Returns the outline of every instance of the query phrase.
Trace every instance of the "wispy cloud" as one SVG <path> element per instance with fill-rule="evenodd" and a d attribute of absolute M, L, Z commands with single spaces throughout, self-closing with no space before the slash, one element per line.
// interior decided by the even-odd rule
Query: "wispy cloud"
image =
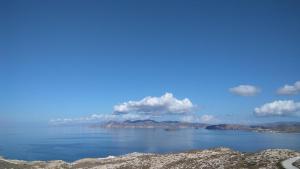
<path fill-rule="evenodd" d="M 195 114 L 191 115 L 186 115 L 181 118 L 181 121 L 185 122 L 194 123 L 214 123 L 218 121 L 216 117 L 212 115 L 205 114 L 200 116 Z"/>
<path fill-rule="evenodd" d="M 91 123 L 95 123 L 111 121 L 117 121 L 132 120 L 136 120 L 149 119 L 150 117 L 150 116 L 138 114 L 123 114 L 119 115 L 115 114 L 94 114 L 86 116 L 75 118 L 62 118 L 52 119 L 50 120 L 50 124 L 56 125 L 65 124 L 78 124 Z"/>
<path fill-rule="evenodd" d="M 292 100 L 279 100 L 269 103 L 267 103 L 263 105 L 260 107 L 255 108 L 254 111 L 255 115 L 260 116 L 290 116 L 294 115 L 299 114 L 300 110 L 300 102 L 295 102 Z"/>
<path fill-rule="evenodd" d="M 293 85 L 285 85 L 277 90 L 277 93 L 281 95 L 292 95 L 300 93 L 300 81 L 295 82 Z"/>
<path fill-rule="evenodd" d="M 134 113 L 155 114 L 181 114 L 190 113 L 194 111 L 195 109 L 195 105 L 187 98 L 180 100 L 174 97 L 172 93 L 165 93 L 165 94 L 159 97 L 148 96 L 138 101 L 130 101 L 117 105 L 114 106 L 114 114 L 121 114 Z"/>
<path fill-rule="evenodd" d="M 260 89 L 258 87 L 251 85 L 238 85 L 240 86 L 233 87 L 229 89 L 230 92 L 241 96 L 254 96 L 260 92 Z"/>

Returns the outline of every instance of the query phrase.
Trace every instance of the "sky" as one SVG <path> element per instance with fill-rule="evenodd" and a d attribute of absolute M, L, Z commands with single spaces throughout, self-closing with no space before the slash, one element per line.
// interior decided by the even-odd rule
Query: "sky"
<path fill-rule="evenodd" d="M 227 0 L 159 0 L 50 0 L 0 0 L 0 124 L 46 123 L 51 122 L 111 119 L 150 118 L 158 120 L 198 120 L 204 122 L 220 122 L 247 123 L 281 121 L 299 121 L 300 103 L 300 63 L 300 1 L 294 0 L 281 1 L 277 0 Z"/>

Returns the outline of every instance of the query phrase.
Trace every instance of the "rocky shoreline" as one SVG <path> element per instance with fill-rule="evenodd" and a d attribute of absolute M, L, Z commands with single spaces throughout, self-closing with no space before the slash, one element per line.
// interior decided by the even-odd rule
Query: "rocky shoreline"
<path fill-rule="evenodd" d="M 8 160 L 0 157 L 0 168 L 3 169 L 72 169 L 143 169 L 196 169 L 249 169 L 281 169 L 280 162 L 286 159 L 298 156 L 300 156 L 299 152 L 286 149 L 269 149 L 255 153 L 243 153 L 226 148 L 214 148 L 216 149 L 198 150 L 179 153 L 155 154 L 133 153 L 117 157 L 99 158 L 90 158 L 82 159 L 69 163 L 60 160 L 50 161 L 30 161 L 32 162 L 17 160 Z"/>

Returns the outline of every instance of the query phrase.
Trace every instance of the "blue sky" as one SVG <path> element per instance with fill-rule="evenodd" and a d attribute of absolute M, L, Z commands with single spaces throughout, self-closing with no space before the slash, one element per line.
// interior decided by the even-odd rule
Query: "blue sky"
<path fill-rule="evenodd" d="M 279 1 L 264 0 L 240 1 L 236 0 L 222 1 L 181 1 L 175 0 L 153 1 L 130 0 L 126 1 L 116 0 L 87 1 L 71 0 L 37 1 L 27 0 L 0 0 L 0 92 L 0 123 L 17 124 L 24 122 L 46 122 L 54 118 L 77 118 L 93 114 L 112 113 L 114 106 L 130 100 L 137 101 L 147 96 L 159 97 L 170 91 L 179 100 L 187 98 L 198 107 L 196 115 L 212 115 L 222 121 L 244 122 L 293 120 L 300 121 L 299 116 L 280 116 L 258 117 L 253 115 L 254 108 L 278 100 L 292 100 L 298 104 L 300 100 L 299 94 L 287 95 L 276 94 L 277 89 L 287 84 L 292 85 L 300 79 L 300 10 L 300 2 L 295 0 Z M 243 84 L 257 86 L 261 91 L 254 96 L 245 97 L 230 93 L 229 89 Z"/>

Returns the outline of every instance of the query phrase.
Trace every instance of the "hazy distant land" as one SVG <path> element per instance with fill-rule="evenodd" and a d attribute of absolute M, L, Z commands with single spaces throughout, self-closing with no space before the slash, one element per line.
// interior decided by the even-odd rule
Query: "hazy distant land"
<path fill-rule="evenodd" d="M 96 125 L 92 125 L 91 127 L 112 128 L 162 128 L 166 130 L 170 130 L 170 131 L 183 128 L 196 128 L 194 129 L 204 128 L 210 130 L 244 130 L 248 131 L 267 132 L 292 132 L 296 133 L 300 132 L 300 122 L 280 122 L 260 124 L 253 125 L 231 124 L 221 124 L 213 125 L 202 123 L 192 123 L 176 121 L 164 121 L 160 122 L 152 120 L 125 120 L 127 121 L 120 122 L 116 121 L 112 121 L 101 124 Z"/>
<path fill-rule="evenodd" d="M 160 122 L 153 120 L 128 120 L 121 122 L 115 121 L 111 121 L 103 123 L 99 125 L 92 125 L 92 127 L 112 128 L 156 128 L 171 129 L 190 128 L 204 128 L 208 126 L 208 124 L 200 123 L 191 123 L 175 121 L 164 121 Z"/>

